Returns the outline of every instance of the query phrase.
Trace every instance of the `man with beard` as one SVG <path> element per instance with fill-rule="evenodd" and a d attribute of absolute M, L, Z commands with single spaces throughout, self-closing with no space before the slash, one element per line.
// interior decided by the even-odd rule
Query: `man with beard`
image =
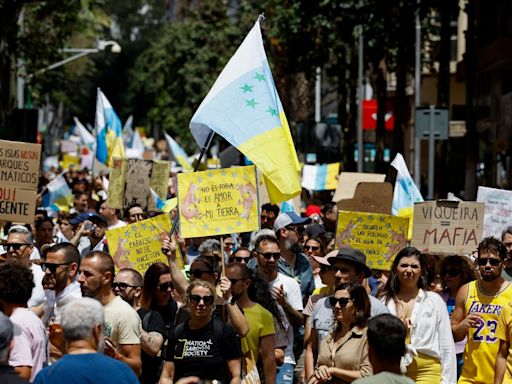
<path fill-rule="evenodd" d="M 141 333 L 141 321 L 136 311 L 120 297 L 115 295 L 112 289 L 115 268 L 112 258 L 108 253 L 101 251 L 92 251 L 83 258 L 80 267 L 78 280 L 84 297 L 91 297 L 103 304 L 105 313 L 105 327 L 106 343 L 105 354 L 109 355 L 128 364 L 138 376 L 141 371 L 140 339 Z"/>
<path fill-rule="evenodd" d="M 295 279 L 278 272 L 278 263 L 281 257 L 278 243 L 275 237 L 268 235 L 262 235 L 257 238 L 255 248 L 258 270 L 262 277 L 269 285 L 272 295 L 284 313 L 288 322 L 291 326 L 286 326 L 286 336 L 288 343 L 285 350 L 284 362 L 279 368 L 276 375 L 275 383 L 290 384 L 293 382 L 293 372 L 296 361 L 293 349 L 295 336 L 292 326 L 296 329 L 302 325 L 303 321 L 303 317 L 302 313 L 303 307 L 300 290 L 300 287 Z"/>
<path fill-rule="evenodd" d="M 80 260 L 80 256 L 76 247 L 70 243 L 65 242 L 56 244 L 48 248 L 45 253 L 45 257 L 41 263 L 42 268 L 45 273 L 43 281 L 46 289 L 45 292 L 46 297 L 45 306 L 45 313 L 43 319 L 45 323 L 58 315 L 58 311 L 68 302 L 82 297 L 80 286 L 76 281 Z"/>
<path fill-rule="evenodd" d="M 276 218 L 279 214 L 280 210 L 278 206 L 274 204 L 268 203 L 262 205 L 261 210 L 261 226 L 262 228 L 273 229 L 274 223 Z"/>
<path fill-rule="evenodd" d="M 467 341 L 464 353 L 464 363 L 459 383 L 488 383 L 494 376 L 494 366 L 499 348 L 499 342 L 495 334 L 503 306 L 508 305 L 512 300 L 512 288 L 509 282 L 501 277 L 503 262 L 507 256 L 507 250 L 503 243 L 491 236 L 482 240 L 478 246 L 478 256 L 476 260 L 480 272 L 481 278 L 464 285 L 460 289 L 456 298 L 455 308 L 452 314 L 452 330 L 455 342 L 460 341 L 467 337 Z"/>
<path fill-rule="evenodd" d="M 138 384 L 137 376 L 124 364 L 102 354 L 105 343 L 105 336 L 104 313 L 101 303 L 91 298 L 82 298 L 70 302 L 63 307 L 61 313 L 61 323 L 67 346 L 67 354 L 54 364 L 40 371 L 33 383 L 42 384 L 81 383 L 107 383 L 111 384 L 124 383 Z"/>
<path fill-rule="evenodd" d="M 311 218 L 303 218 L 299 216 L 294 212 L 288 212 L 279 214 L 274 223 L 274 230 L 278 239 L 281 256 L 278 261 L 278 268 L 280 273 L 293 278 L 300 283 L 303 303 L 304 305 L 315 288 L 314 279 L 311 266 L 307 258 L 302 252 L 301 244 L 304 231 L 304 224 L 311 222 Z"/>

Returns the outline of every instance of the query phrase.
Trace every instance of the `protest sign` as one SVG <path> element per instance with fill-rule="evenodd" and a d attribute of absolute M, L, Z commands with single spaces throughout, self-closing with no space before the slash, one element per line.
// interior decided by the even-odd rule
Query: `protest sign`
<path fill-rule="evenodd" d="M 411 245 L 417 248 L 421 251 L 433 254 L 471 254 L 477 247 L 482 238 L 483 229 L 484 207 L 484 203 L 476 202 L 463 202 L 443 200 L 415 203 L 414 210 L 413 227 Z"/>
<path fill-rule="evenodd" d="M 508 190 L 503 190 L 479 186 L 477 196 L 477 201 L 485 203 L 484 213 L 483 232 L 482 238 L 493 236 L 499 239 L 501 239 L 502 232 L 508 227 L 512 225 L 512 191 Z"/>
<path fill-rule="evenodd" d="M 371 268 L 382 270 L 389 270 L 393 261 L 394 257 L 400 250 L 406 246 L 406 240 L 408 228 L 408 219 L 389 215 L 362 212 L 344 211 L 339 211 L 338 216 L 336 236 L 336 247 L 339 248 L 349 246 L 362 252 L 367 256 L 367 265 Z"/>
<path fill-rule="evenodd" d="M 162 214 L 149 219 L 106 231 L 106 236 L 110 253 L 113 257 L 117 270 L 123 268 L 132 268 L 138 271 L 143 275 L 149 266 L 156 262 L 160 261 L 167 263 L 166 257 L 162 254 L 161 250 L 162 246 L 161 241 L 167 235 L 171 225 L 169 214 Z"/>
<path fill-rule="evenodd" d="M 29 190 L 37 190 L 39 178 L 39 169 L 41 148 L 40 144 L 34 144 L 19 142 L 0 140 L 0 186 L 8 185 L 13 187 L 17 187 Z"/>
<path fill-rule="evenodd" d="M 75 169 L 80 169 L 81 159 L 79 156 L 75 156 L 68 153 L 63 153 L 63 158 L 61 163 L 62 167 L 64 170 Z"/>
<path fill-rule="evenodd" d="M 178 201 L 180 220 L 181 235 L 186 238 L 252 231 L 259 229 L 259 216 L 256 174 L 254 166 L 249 166 L 190 173 L 178 173 Z"/>
<path fill-rule="evenodd" d="M 150 187 L 163 199 L 167 198 L 167 191 L 169 172 L 169 162 L 165 161 L 157 161 L 133 159 L 127 159 L 113 158 L 110 170 L 110 183 L 108 191 L 108 205 L 113 208 L 120 209 L 124 209 L 134 203 L 138 204 L 145 210 L 156 210 L 152 198 L 151 199 Z"/>
<path fill-rule="evenodd" d="M 360 182 L 357 186 L 353 198 L 349 199 L 343 199 L 337 202 L 338 209 L 347 211 L 368 212 L 386 214 L 391 214 L 392 201 L 393 195 L 393 186 L 387 182 Z"/>
<path fill-rule="evenodd" d="M 33 223 L 36 207 L 36 191 L 32 191 L 10 186 L 0 186 L 0 219 L 8 221 L 26 223 Z"/>
<path fill-rule="evenodd" d="M 343 199 L 349 199 L 353 198 L 357 185 L 361 182 L 384 182 L 385 178 L 385 174 L 363 173 L 347 172 L 343 172 L 339 175 L 338 184 L 335 193 L 332 199 L 333 202 L 337 202 Z"/>

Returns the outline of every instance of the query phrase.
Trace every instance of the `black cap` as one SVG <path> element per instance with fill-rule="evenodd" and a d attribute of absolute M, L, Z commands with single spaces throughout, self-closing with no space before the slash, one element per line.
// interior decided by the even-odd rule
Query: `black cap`
<path fill-rule="evenodd" d="M 349 261 L 360 265 L 366 277 L 371 277 L 372 273 L 371 269 L 366 265 L 366 258 L 365 254 L 358 250 L 351 248 L 347 247 L 345 248 L 341 248 L 335 256 L 332 256 L 327 259 L 330 264 L 332 265 L 334 261 L 338 260 Z"/>

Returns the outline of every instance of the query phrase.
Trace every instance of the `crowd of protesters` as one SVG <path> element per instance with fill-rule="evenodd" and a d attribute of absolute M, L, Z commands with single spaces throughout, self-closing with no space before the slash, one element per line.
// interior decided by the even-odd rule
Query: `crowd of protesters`
<path fill-rule="evenodd" d="M 484 238 L 472 255 L 430 256 L 413 247 L 406 247 L 397 254 L 389 271 L 369 269 L 366 255 L 358 249 L 335 246 L 337 205 L 318 196 L 303 196 L 301 212 L 281 212 L 278 206 L 268 203 L 261 206 L 261 230 L 251 233 L 235 233 L 216 237 L 183 239 L 177 234 L 162 240 L 162 252 L 169 263 L 157 262 L 144 271 L 116 267 L 105 235 L 106 231 L 159 215 L 134 204 L 120 210 L 109 207 L 102 177 L 91 178 L 86 171 L 65 173 L 74 194 L 73 208 L 55 214 L 38 207 L 34 224 L 2 223 L 2 247 L 0 251 L 0 383 L 9 383 L 205 383 L 375 383 L 512 383 L 512 357 L 509 352 L 512 326 L 512 228 L 505 228 L 501 239 Z M 177 261 L 178 253 L 186 258 L 183 270 Z"/>

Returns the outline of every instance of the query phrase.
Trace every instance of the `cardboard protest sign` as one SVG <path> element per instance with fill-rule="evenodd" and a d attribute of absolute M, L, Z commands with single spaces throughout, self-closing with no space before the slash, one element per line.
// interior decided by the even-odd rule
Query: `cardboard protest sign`
<path fill-rule="evenodd" d="M 353 198 L 349 199 L 343 199 L 337 202 L 338 210 L 379 213 L 384 214 L 391 214 L 392 201 L 393 195 L 393 186 L 387 182 L 360 182 L 357 186 Z"/>
<path fill-rule="evenodd" d="M 39 178 L 39 173 L 41 146 L 38 144 L 0 140 L 0 220 L 13 221 L 31 224 L 34 220 L 36 201 L 36 194 Z"/>
<path fill-rule="evenodd" d="M 249 166 L 190 173 L 178 173 L 178 201 L 180 220 L 181 235 L 186 238 L 252 231 L 259 229 L 259 209 L 256 174 L 254 166 Z"/>
<path fill-rule="evenodd" d="M 0 140 L 0 185 L 7 185 L 21 188 L 29 190 L 37 190 L 39 178 L 39 171 L 41 147 L 40 144 L 33 144 L 29 143 Z"/>
<path fill-rule="evenodd" d="M 484 214 L 483 231 L 482 238 L 493 236 L 501 240 L 501 233 L 508 227 L 512 225 L 512 191 L 478 186 L 477 201 L 485 203 Z"/>
<path fill-rule="evenodd" d="M 33 222 L 36 208 L 36 191 L 32 191 L 9 186 L 0 186 L 0 219 L 14 222 L 31 223 Z"/>
<path fill-rule="evenodd" d="M 152 198 L 151 199 L 150 187 L 160 196 L 167 197 L 167 189 L 169 173 L 169 162 L 165 161 L 157 161 L 133 159 L 127 159 L 113 158 L 110 170 L 110 183 L 108 191 L 108 203 L 110 207 L 118 209 L 124 209 L 133 203 L 137 203 L 145 210 L 156 210 Z"/>
<path fill-rule="evenodd" d="M 132 268 L 137 270 L 143 275 L 149 266 L 156 262 L 161 261 L 167 264 L 167 260 L 161 251 L 161 241 L 168 233 L 171 227 L 171 221 L 168 214 L 162 214 L 149 219 L 106 231 L 106 236 L 110 253 L 113 257 L 116 266 L 116 270 L 123 268 Z"/>
<path fill-rule="evenodd" d="M 443 200 L 415 203 L 414 210 L 413 227 L 411 245 L 422 251 L 432 254 L 471 254 L 477 247 L 482 238 L 484 213 L 484 203 L 476 202 L 463 202 Z"/>
<path fill-rule="evenodd" d="M 359 250 L 365 254 L 367 258 L 367 265 L 371 268 L 382 270 L 389 270 L 392 264 L 394 257 L 400 250 L 406 246 L 408 226 L 408 219 L 389 215 L 362 212 L 344 211 L 339 211 L 338 215 L 336 237 L 336 248 L 347 246 Z"/>
<path fill-rule="evenodd" d="M 384 182 L 385 178 L 384 174 L 365 173 L 347 172 L 343 172 L 339 175 L 338 184 L 335 193 L 332 199 L 333 202 L 337 202 L 343 199 L 349 199 L 353 198 L 357 185 L 361 182 Z"/>

